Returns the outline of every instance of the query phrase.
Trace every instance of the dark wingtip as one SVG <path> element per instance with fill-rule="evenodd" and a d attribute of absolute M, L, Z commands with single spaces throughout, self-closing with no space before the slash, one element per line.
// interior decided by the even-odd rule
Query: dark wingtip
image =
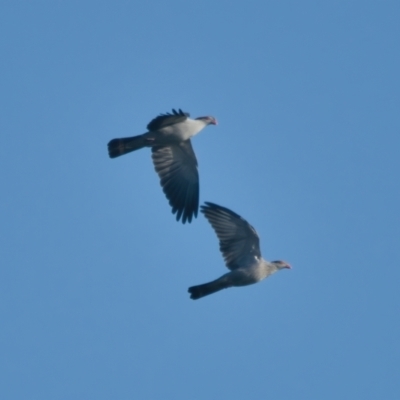
<path fill-rule="evenodd" d="M 209 209 L 226 209 L 226 208 L 211 202 L 206 201 L 203 205 L 200 206 L 200 210 L 203 214 Z"/>
<path fill-rule="evenodd" d="M 182 212 L 177 212 L 176 217 L 176 221 L 180 221 L 181 219 L 182 224 L 189 223 L 191 223 L 194 218 L 197 218 L 197 211 L 189 214 L 188 215 L 184 214 L 182 214 L 183 210 L 180 211 Z"/>
<path fill-rule="evenodd" d="M 223 212 L 238 218 L 243 219 L 240 215 L 227 208 L 211 202 L 204 202 L 205 205 L 201 205 L 200 210 L 203 214 L 207 215 L 207 211 L 212 211 L 219 212 L 219 213 Z"/>
<path fill-rule="evenodd" d="M 198 187 L 193 196 L 183 198 L 182 192 L 174 193 L 173 199 L 168 193 L 163 186 L 163 190 L 169 201 L 169 203 L 172 208 L 172 213 L 175 214 L 176 221 L 181 221 L 184 225 L 186 222 L 191 223 L 198 215 L 199 202 Z"/>

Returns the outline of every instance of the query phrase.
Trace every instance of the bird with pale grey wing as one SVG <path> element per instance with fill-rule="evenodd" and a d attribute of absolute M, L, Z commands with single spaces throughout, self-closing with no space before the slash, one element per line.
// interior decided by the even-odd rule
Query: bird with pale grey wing
<path fill-rule="evenodd" d="M 191 119 L 189 113 L 173 109 L 171 113 L 161 114 L 152 120 L 147 126 L 148 132 L 137 136 L 110 140 L 108 144 L 109 158 L 114 158 L 145 147 L 151 147 L 154 167 L 159 176 L 161 185 L 172 209 L 172 213 L 176 215 L 177 222 L 181 219 L 182 223 L 191 222 L 193 217 L 197 217 L 199 204 L 199 177 L 196 157 L 190 139 L 197 134 L 208 125 L 217 125 L 215 117 L 208 116 Z"/>
<path fill-rule="evenodd" d="M 219 278 L 211 282 L 191 287 L 188 289 L 191 299 L 198 299 L 216 292 L 223 289 L 236 286 L 244 286 L 256 283 L 266 278 L 276 272 L 282 269 L 291 268 L 289 264 L 283 261 L 267 261 L 262 258 L 259 243 L 259 237 L 255 229 L 244 219 L 232 211 L 224 207 L 208 202 L 200 208 L 203 213 L 214 229 L 219 240 L 220 250 L 222 253 L 227 267 L 230 271 Z"/>

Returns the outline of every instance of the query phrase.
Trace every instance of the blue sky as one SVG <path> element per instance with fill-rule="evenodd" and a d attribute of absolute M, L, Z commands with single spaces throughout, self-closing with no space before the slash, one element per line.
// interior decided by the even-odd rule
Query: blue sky
<path fill-rule="evenodd" d="M 2 187 L 0 225 L 2 264 L 0 271 L 0 396 L 5 399 L 283 399 L 400 399 L 400 292 L 399 136 L 400 126 L 400 3 L 396 1 L 267 1 L 118 1 L 61 1 L 0 2 L 0 166 Z M 284 259 L 294 266 L 255 286 L 226 290 L 197 301 L 190 300 L 186 288 L 215 279 L 226 272 L 214 232 L 202 215 L 190 225 L 175 222 L 146 149 L 112 160 L 108 158 L 106 144 L 110 139 L 143 133 L 148 122 L 159 113 L 180 107 L 194 116 L 214 115 L 220 124 L 206 129 L 192 141 L 199 162 L 201 202 L 211 201 L 232 209 L 248 220 L 259 232 L 263 256 L 268 260 Z"/>

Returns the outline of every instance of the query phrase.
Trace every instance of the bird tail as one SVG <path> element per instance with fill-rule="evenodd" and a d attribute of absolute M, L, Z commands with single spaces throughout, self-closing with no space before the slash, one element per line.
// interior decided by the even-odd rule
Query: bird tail
<path fill-rule="evenodd" d="M 230 287 L 225 280 L 219 279 L 216 280 L 208 283 L 190 287 L 187 291 L 191 294 L 190 298 L 195 300 L 214 293 L 223 289 Z"/>
<path fill-rule="evenodd" d="M 149 141 L 144 134 L 142 135 L 134 136 L 134 137 L 114 139 L 108 143 L 108 150 L 110 158 L 114 158 L 136 150 L 140 149 L 149 145 Z"/>

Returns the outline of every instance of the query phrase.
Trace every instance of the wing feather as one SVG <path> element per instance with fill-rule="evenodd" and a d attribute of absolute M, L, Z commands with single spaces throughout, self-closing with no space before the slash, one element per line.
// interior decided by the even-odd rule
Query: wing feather
<path fill-rule="evenodd" d="M 249 260 L 256 258 L 261 258 L 259 241 L 259 237 L 255 229 L 244 219 L 232 211 L 224 207 L 206 201 L 205 205 L 201 206 L 201 211 L 205 216 L 212 226 L 218 237 L 220 246 L 220 250 L 222 253 L 227 267 L 232 270 L 246 265 Z"/>
<path fill-rule="evenodd" d="M 190 115 L 189 113 L 183 112 L 180 108 L 177 112 L 175 109 L 172 109 L 172 113 L 161 114 L 149 122 L 146 128 L 150 131 L 156 131 L 163 128 L 167 126 L 173 125 L 177 123 L 185 121 Z"/>
<path fill-rule="evenodd" d="M 182 218 L 183 224 L 187 221 L 190 223 L 193 217 L 197 217 L 199 202 L 199 178 L 196 157 L 191 144 L 190 140 L 167 146 L 156 146 L 152 148 L 152 157 L 155 168 L 159 176 L 161 185 L 172 209 L 173 214 L 177 213 L 176 218 L 178 221 Z"/>

